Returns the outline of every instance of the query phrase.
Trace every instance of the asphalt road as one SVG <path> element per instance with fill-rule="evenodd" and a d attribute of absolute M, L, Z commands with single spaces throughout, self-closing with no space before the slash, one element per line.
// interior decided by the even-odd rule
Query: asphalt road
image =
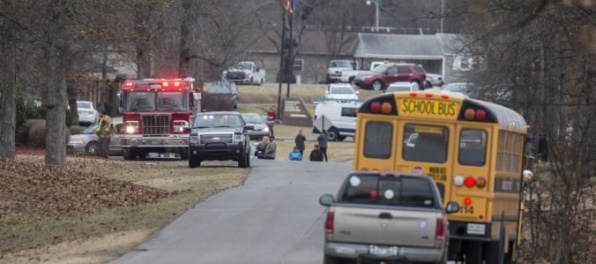
<path fill-rule="evenodd" d="M 149 241 L 141 245 L 135 250 L 110 263 L 112 264 L 191 263 L 242 263 L 246 264 L 281 263 L 322 263 L 324 208 L 317 203 L 322 193 L 335 193 L 343 179 L 351 169 L 351 162 L 332 163 L 251 160 L 252 172 L 243 186 L 224 191 L 197 205 L 164 228 Z"/>

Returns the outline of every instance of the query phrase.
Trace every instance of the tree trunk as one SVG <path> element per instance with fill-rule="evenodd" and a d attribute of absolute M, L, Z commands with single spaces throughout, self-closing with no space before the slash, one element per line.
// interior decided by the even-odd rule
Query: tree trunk
<path fill-rule="evenodd" d="M 60 1 L 54 6 L 50 7 L 49 21 L 48 30 L 49 34 L 55 34 L 56 38 L 49 38 L 42 46 L 45 63 L 46 73 L 46 86 L 43 92 L 43 101 L 44 105 L 47 109 L 46 116 L 45 145 L 46 151 L 45 160 L 45 164 L 62 167 L 66 167 L 66 141 L 65 137 L 66 131 L 66 104 L 67 100 L 66 93 L 66 69 L 68 57 L 71 55 L 67 40 L 67 34 L 65 26 L 65 1 Z"/>
<path fill-rule="evenodd" d="M 65 106 L 66 98 L 66 85 L 64 65 L 65 65 L 61 59 L 64 53 L 58 52 L 55 41 L 50 41 L 49 45 L 44 48 L 44 54 L 47 62 L 48 72 L 48 79 L 47 86 L 44 93 L 44 104 L 47 108 L 46 119 L 46 150 L 45 161 L 46 165 L 53 165 L 62 167 L 66 167 L 66 148 L 65 135 L 66 131 L 65 120 L 65 114 L 66 110 Z"/>
<path fill-rule="evenodd" d="M 4 45 L 0 45 L 0 50 L 5 51 L 0 53 L 4 63 L 0 63 L 0 74 L 3 74 L 1 80 L 11 80 L 11 81 L 0 83 L 0 157 L 7 157 L 13 159 L 15 156 L 15 140 L 16 118 L 16 84 L 15 71 L 16 65 L 15 54 L 16 48 L 10 49 L 12 54 L 6 54 L 9 49 Z"/>
<path fill-rule="evenodd" d="M 10 81 L 0 82 L 0 157 L 6 157 L 14 159 L 15 155 L 16 109 L 16 94 L 17 90 L 16 85 L 16 73 L 17 53 L 15 35 L 15 29 L 13 29 L 8 31 L 5 38 L 6 42 L 0 42 L 0 80 L 12 80 Z M 13 7 L 10 3 L 6 2 L 9 8 L 8 13 L 14 13 L 10 12 Z"/>
<path fill-rule="evenodd" d="M 192 14 L 190 14 L 193 2 L 193 0 L 182 0 L 182 19 L 180 27 L 181 32 L 180 33 L 179 55 L 179 59 L 178 74 L 181 79 L 187 77 L 187 66 L 190 62 L 191 58 L 189 43 L 193 43 L 192 38 L 191 27 L 193 20 Z"/>

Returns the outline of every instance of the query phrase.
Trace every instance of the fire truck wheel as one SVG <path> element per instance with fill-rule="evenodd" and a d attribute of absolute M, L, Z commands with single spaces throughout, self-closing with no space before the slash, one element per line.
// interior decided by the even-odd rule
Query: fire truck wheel
<path fill-rule="evenodd" d="M 179 151 L 179 155 L 181 160 L 187 160 L 189 157 L 188 151 L 187 149 L 183 149 Z"/>
<path fill-rule="evenodd" d="M 201 161 L 200 159 L 194 157 L 190 157 L 188 160 L 189 168 L 193 168 L 200 167 Z"/>
<path fill-rule="evenodd" d="M 136 155 L 135 151 L 128 148 L 122 148 L 122 154 L 124 159 L 127 160 L 132 160 L 136 159 Z"/>

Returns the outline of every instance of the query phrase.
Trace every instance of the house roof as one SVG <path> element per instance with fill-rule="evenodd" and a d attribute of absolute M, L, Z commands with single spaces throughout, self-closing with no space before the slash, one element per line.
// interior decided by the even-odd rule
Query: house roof
<path fill-rule="evenodd" d="M 359 58 L 404 59 L 438 60 L 443 58 L 443 56 L 448 55 L 460 54 L 465 52 L 465 46 L 464 44 L 468 37 L 464 35 L 438 33 L 433 35 L 392 34 L 362 33 L 344 32 L 343 34 L 320 31 L 305 31 L 298 47 L 298 54 L 325 55 L 332 54 L 334 40 L 337 48 L 342 41 L 341 49 L 339 48 L 337 55 L 347 55 Z M 259 53 L 278 53 L 277 46 L 281 38 L 278 32 L 274 31 L 269 31 L 261 37 L 257 39 L 253 45 L 247 49 L 248 52 Z"/>
<path fill-rule="evenodd" d="M 320 31 L 305 31 L 301 37 L 300 44 L 297 51 L 298 54 L 325 55 L 332 54 L 334 41 L 336 47 L 340 47 L 340 43 L 343 43 L 340 48 L 336 48 L 338 55 L 351 55 L 351 48 L 356 38 L 356 33 L 344 32 L 344 34 Z M 256 40 L 254 44 L 247 49 L 248 52 L 259 53 L 278 53 L 278 47 L 281 37 L 277 31 L 269 31 L 261 37 Z"/>
<path fill-rule="evenodd" d="M 438 59 L 442 59 L 444 55 L 450 55 L 462 52 L 464 47 L 461 35 L 449 34 L 421 35 L 385 34 L 363 33 L 359 33 L 352 49 L 353 56 L 357 58 L 374 58 L 397 59 L 423 59 L 427 60 Z"/>

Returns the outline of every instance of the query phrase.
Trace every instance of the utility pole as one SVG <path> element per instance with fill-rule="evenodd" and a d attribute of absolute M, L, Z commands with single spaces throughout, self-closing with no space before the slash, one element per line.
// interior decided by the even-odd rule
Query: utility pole
<path fill-rule="evenodd" d="M 290 98 L 290 84 L 292 80 L 293 74 L 293 48 L 294 44 L 293 39 L 293 0 L 290 0 L 290 11 L 291 9 L 289 16 L 289 28 L 288 55 L 286 67 L 287 73 L 287 93 L 286 98 Z"/>
<path fill-rule="evenodd" d="M 282 87 L 284 72 L 283 73 L 284 58 L 285 42 L 286 14 L 285 10 L 282 9 L 282 31 L 281 35 L 280 54 L 280 65 L 278 77 L 279 79 L 278 93 L 277 108 L 277 113 L 278 119 L 280 118 L 282 114 L 281 107 L 281 99 Z"/>

